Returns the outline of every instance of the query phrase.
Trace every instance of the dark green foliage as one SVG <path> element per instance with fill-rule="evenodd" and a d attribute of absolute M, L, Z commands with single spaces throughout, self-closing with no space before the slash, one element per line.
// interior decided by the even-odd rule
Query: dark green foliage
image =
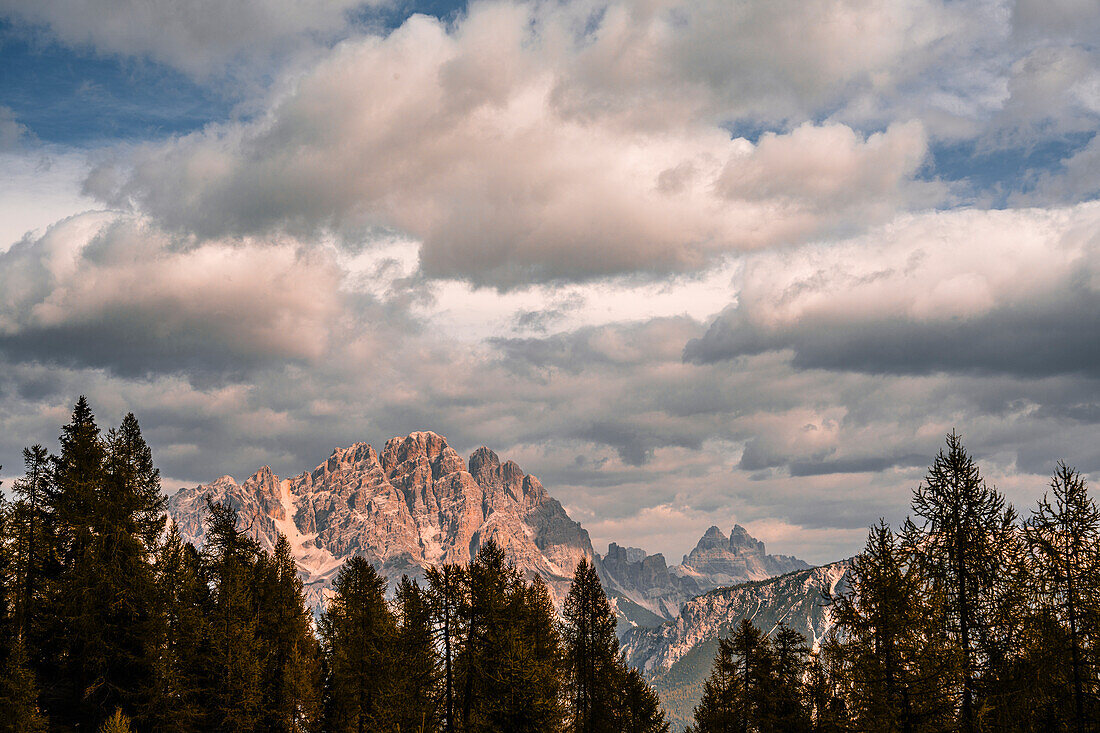
<path fill-rule="evenodd" d="M 203 729 L 213 731 L 252 731 L 261 730 L 263 655 L 257 631 L 256 565 L 261 551 L 257 543 L 238 527 L 235 511 L 228 505 L 207 501 L 209 514 L 202 560 L 205 580 L 211 590 L 207 613 L 207 643 L 200 658 L 205 672 Z"/>
<path fill-rule="evenodd" d="M 593 564 L 583 557 L 576 568 L 572 585 L 563 607 L 565 654 L 568 675 L 566 688 L 569 702 L 568 718 L 569 730 L 578 733 L 596 733 L 626 731 L 667 731 L 669 727 L 664 714 L 657 705 L 656 694 L 635 670 L 628 669 L 620 651 L 615 633 L 616 619 Z"/>
<path fill-rule="evenodd" d="M 324 662 L 324 729 L 335 733 L 383 731 L 392 730 L 396 716 L 397 676 L 396 640 L 398 631 L 397 623 L 384 598 L 386 581 L 366 559 L 357 556 L 347 561 L 340 570 L 333 586 L 333 595 L 319 623 L 319 631 Z"/>
<path fill-rule="evenodd" d="M 183 543 L 175 523 L 169 526 L 166 539 L 158 552 L 154 568 L 157 583 L 158 625 L 155 641 L 156 655 L 153 680 L 154 690 L 140 716 L 150 729 L 170 733 L 188 733 L 201 730 L 206 702 L 202 694 L 208 681 L 205 668 L 209 627 L 207 614 L 212 605 L 209 586 L 205 582 L 201 556 L 192 545 Z"/>
<path fill-rule="evenodd" d="M 835 599 L 834 611 L 838 635 L 826 649 L 826 655 L 835 662 L 833 672 L 850 703 L 848 712 L 854 725 L 861 730 L 900 731 L 911 732 L 943 729 L 952 720 L 953 700 L 948 683 L 958 678 L 958 657 L 944 632 L 942 597 L 928 588 L 913 547 L 904 546 L 882 520 L 870 532 L 865 550 L 853 560 L 849 580 L 850 592 Z M 839 648 L 836 639 L 843 640 Z"/>
<path fill-rule="evenodd" d="M 618 642 L 615 632 L 616 619 L 598 578 L 595 566 L 582 557 L 575 571 L 573 582 L 563 608 L 565 641 L 569 674 L 569 687 L 571 730 L 577 733 L 601 733 L 615 730 L 614 701 L 617 694 L 616 686 L 619 667 Z"/>
<path fill-rule="evenodd" d="M 257 566 L 257 620 L 256 635 L 259 642 L 262 668 L 261 683 L 261 730 L 283 733 L 303 733 L 310 730 L 318 717 L 320 701 L 317 692 L 320 680 L 319 646 L 312 632 L 310 612 L 306 609 L 302 583 L 297 571 L 287 539 L 280 534 L 271 555 L 261 554 Z"/>
<path fill-rule="evenodd" d="M 21 624 L 26 620 L 13 611 L 13 600 L 21 597 L 24 587 L 13 563 L 13 556 L 19 549 L 19 536 L 14 525 L 12 508 L 0 498 L 0 731 L 16 733 L 46 731 L 46 722 L 37 705 L 38 692 L 33 673 L 29 667 Z"/>
<path fill-rule="evenodd" d="M 1072 721 L 1071 731 L 1083 731 L 1100 718 L 1100 703 L 1098 699 L 1097 654 L 1100 650 L 1100 510 L 1088 495 L 1085 481 L 1078 473 L 1061 462 L 1052 477 L 1050 494 L 1043 497 L 1026 524 L 1027 541 L 1038 593 L 1037 610 L 1031 628 L 1035 644 L 1041 651 L 1034 656 L 1039 673 L 1038 677 L 1050 692 L 1049 698 L 1039 703 L 1044 709 L 1064 705 Z"/>
<path fill-rule="evenodd" d="M 934 591 L 943 594 L 944 602 L 943 629 L 958 648 L 961 680 L 959 711 L 959 727 L 967 733 L 978 729 L 981 701 L 977 681 L 998 659 L 997 639 L 1005 630 L 994 617 L 1003 604 L 1001 581 L 1010 573 L 1018 536 L 1015 526 L 1016 515 L 1000 493 L 985 483 L 975 462 L 965 450 L 960 437 L 954 432 L 947 436 L 947 450 L 941 450 L 929 470 L 924 482 L 914 491 L 913 511 L 924 523 L 919 529 L 919 542 L 912 542 Z M 945 691 L 951 680 L 944 680 Z"/>
<path fill-rule="evenodd" d="M 442 688 L 440 706 L 444 731 L 452 733 L 457 729 L 457 710 L 455 704 L 457 691 L 456 678 L 456 658 L 465 640 L 466 627 L 463 621 L 463 610 L 468 603 L 468 585 L 466 569 L 456 564 L 446 564 L 427 569 L 428 590 L 427 598 L 435 632 L 435 640 L 442 654 Z"/>
<path fill-rule="evenodd" d="M 398 707 L 395 726 L 401 731 L 429 731 L 437 729 L 440 718 L 439 696 L 440 666 L 433 646 L 432 627 L 432 613 L 428 595 L 416 583 L 404 576 L 396 589 L 396 605 L 398 620 L 397 652 L 399 656 L 397 683 L 402 702 Z"/>
<path fill-rule="evenodd" d="M 624 663 L 620 687 L 620 695 L 616 705 L 618 714 L 617 727 L 623 733 L 668 733 L 670 725 L 665 718 L 657 694 L 636 669 L 626 669 Z"/>

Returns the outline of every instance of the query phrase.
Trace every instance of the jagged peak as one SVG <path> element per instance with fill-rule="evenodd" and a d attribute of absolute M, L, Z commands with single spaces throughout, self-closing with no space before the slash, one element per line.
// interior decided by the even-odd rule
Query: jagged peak
<path fill-rule="evenodd" d="M 275 477 L 269 465 L 264 465 L 255 471 L 245 482 L 258 482 L 270 477 Z"/>
<path fill-rule="evenodd" d="M 472 453 L 468 461 L 469 471 L 475 477 L 483 473 L 483 469 L 487 467 L 490 471 L 494 471 L 500 467 L 500 461 L 498 455 L 486 446 L 481 446 Z"/>

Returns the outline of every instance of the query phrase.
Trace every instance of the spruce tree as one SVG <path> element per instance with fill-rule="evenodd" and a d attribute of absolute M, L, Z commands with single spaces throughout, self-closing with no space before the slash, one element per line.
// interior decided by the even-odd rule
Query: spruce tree
<path fill-rule="evenodd" d="M 21 624 L 26 621 L 13 612 L 14 600 L 21 597 L 24 587 L 15 571 L 12 555 L 17 548 L 18 535 L 13 532 L 12 508 L 0 497 L 0 733 L 36 733 L 46 730 L 46 719 L 39 711 L 37 701 L 37 689 L 33 672 L 29 667 Z"/>
<path fill-rule="evenodd" d="M 541 673 L 552 672 L 553 650 L 548 651 L 549 659 L 541 658 L 539 645 L 534 642 L 533 627 L 550 619 L 543 615 L 544 607 L 533 608 L 528 604 L 529 590 L 516 568 L 507 561 L 501 547 L 491 539 L 482 545 L 467 570 L 469 581 L 469 603 L 462 608 L 466 629 L 466 642 L 458 658 L 458 668 L 462 692 L 462 726 L 464 731 L 514 731 L 518 733 L 555 730 L 561 725 L 560 710 L 546 697 L 544 684 L 554 685 L 554 679 L 540 679 Z"/>
<path fill-rule="evenodd" d="M 566 714 L 564 697 L 565 681 L 565 654 L 556 613 L 547 584 L 536 574 L 529 583 L 517 588 L 518 623 L 522 634 L 520 650 L 522 654 L 519 679 L 515 682 L 519 689 L 520 704 L 530 711 L 530 724 L 549 733 L 563 729 Z"/>
<path fill-rule="evenodd" d="M 398 620 L 398 653 L 397 688 L 399 692 L 395 723 L 399 731 L 432 731 L 437 729 L 439 718 L 439 665 L 433 644 L 431 609 L 427 594 L 407 576 L 403 576 L 397 588 L 395 597 Z"/>
<path fill-rule="evenodd" d="M 467 603 L 469 585 L 466 569 L 459 564 L 444 564 L 426 569 L 426 578 L 428 583 L 427 598 L 432 618 L 436 641 L 442 653 L 442 672 L 441 709 L 444 733 L 454 733 L 457 723 L 455 702 L 457 690 L 456 679 L 457 657 L 465 641 L 465 628 L 462 611 Z"/>
<path fill-rule="evenodd" d="M 183 542 L 177 526 L 171 523 L 165 539 L 158 551 L 154 567 L 158 592 L 156 617 L 159 621 L 154 644 L 156 651 L 153 680 L 155 691 L 140 718 L 148 729 L 170 733 L 196 733 L 201 730 L 207 701 L 203 693 L 208 683 L 206 664 L 209 649 L 208 636 L 212 626 L 208 617 L 213 606 L 200 555 L 191 544 Z"/>
<path fill-rule="evenodd" d="M 837 627 L 837 646 L 831 650 L 836 672 L 843 681 L 849 711 L 856 725 L 863 729 L 912 733 L 941 729 L 949 723 L 952 711 L 951 684 L 958 667 L 957 654 L 945 635 L 943 617 L 945 610 L 936 590 L 926 582 L 916 557 L 917 548 L 903 544 L 883 519 L 870 530 L 864 551 L 853 559 L 848 582 L 849 590 L 833 600 L 833 614 Z"/>
<path fill-rule="evenodd" d="M 12 506 L 13 566 L 13 588 L 16 623 L 25 642 L 39 638 L 31 624 L 43 594 L 43 580 L 48 574 L 48 551 L 51 546 L 45 504 L 49 478 L 49 461 L 47 448 L 37 444 L 23 450 L 25 476 L 12 485 L 17 499 Z"/>
<path fill-rule="evenodd" d="M 568 685 L 570 728 L 574 733 L 602 733 L 616 730 L 616 705 L 619 664 L 615 617 L 598 577 L 594 564 L 582 557 L 577 566 L 572 584 L 563 609 Z"/>
<path fill-rule="evenodd" d="M 257 543 L 236 526 L 236 513 L 230 506 L 207 499 L 207 523 L 203 553 L 203 571 L 211 592 L 208 614 L 208 645 L 203 651 L 206 682 L 202 691 L 204 710 L 203 729 L 228 733 L 260 730 L 261 716 L 263 660 L 257 630 L 256 569 L 260 549 Z"/>
<path fill-rule="evenodd" d="M 770 733 L 783 729 L 776 727 L 772 694 L 777 684 L 774 657 L 767 637 L 747 619 L 742 619 L 736 630 L 728 637 L 719 640 L 719 648 L 711 675 L 705 683 L 703 696 L 695 711 L 693 733 Z"/>
<path fill-rule="evenodd" d="M 741 723 L 741 717 L 737 708 L 736 695 L 738 680 L 732 645 L 727 638 L 719 638 L 719 646 L 710 673 L 704 683 L 703 692 L 693 714 L 695 725 L 690 729 L 690 733 L 714 733 L 738 730 Z"/>
<path fill-rule="evenodd" d="M 279 534 L 272 555 L 261 554 L 257 566 L 257 635 L 262 663 L 261 726 L 263 730 L 282 733 L 306 733 L 318 719 L 320 702 L 318 692 L 320 679 L 319 648 L 311 627 L 311 614 L 305 604 L 303 587 L 286 536 Z"/>
<path fill-rule="evenodd" d="M 809 651 L 806 638 L 800 633 L 781 622 L 773 634 L 771 643 L 774 662 L 774 678 L 767 691 L 766 727 L 791 733 L 811 730 L 811 721 L 808 706 L 805 700 L 804 681 L 808 664 Z"/>
<path fill-rule="evenodd" d="M 922 536 L 918 545 L 923 569 L 928 575 L 936 592 L 941 592 L 946 600 L 945 629 L 959 650 L 961 680 L 959 726 L 967 733 L 977 730 L 979 708 L 983 702 L 977 698 L 981 677 L 989 668 L 993 639 L 997 633 L 991 615 L 1001 601 L 997 594 L 998 585 L 1010 562 L 1010 552 L 1016 545 L 1015 513 L 998 491 L 986 484 L 977 465 L 965 449 L 959 436 L 953 432 L 947 436 L 946 452 L 942 448 L 922 483 L 913 493 L 914 514 L 923 521 Z"/>
<path fill-rule="evenodd" d="M 618 713 L 617 729 L 623 733 L 669 733 L 670 726 L 661 708 L 658 696 L 636 669 L 626 668 L 624 661 L 619 684 L 619 698 L 616 705 Z"/>
<path fill-rule="evenodd" d="M 333 733 L 366 733 L 391 730 L 396 716 L 397 653 L 396 649 L 397 623 L 385 600 L 386 580 L 364 557 L 355 556 L 344 563 L 333 585 L 333 594 L 319 622 L 319 631 L 324 662 L 324 729 Z"/>
<path fill-rule="evenodd" d="M 100 585 L 102 574 L 108 570 L 100 565 L 103 558 L 98 541 L 103 537 L 103 511 L 106 451 L 92 411 L 82 395 L 74 407 L 70 422 L 61 429 L 60 454 L 52 459 L 52 476 L 47 497 L 48 508 L 55 534 L 56 572 L 49 580 L 47 599 L 41 610 L 46 624 L 42 635 L 51 640 L 41 648 L 40 677 L 43 681 L 42 693 L 51 717 L 51 725 L 63 728 L 80 727 L 95 730 L 109 712 L 103 706 L 114 700 L 113 690 L 104 675 L 107 671 L 109 640 L 105 638 L 100 620 L 106 616 L 109 597 Z"/>
<path fill-rule="evenodd" d="M 1049 494 L 1043 496 L 1026 525 L 1026 534 L 1040 593 L 1040 607 L 1065 629 L 1068 656 L 1065 660 L 1072 703 L 1072 730 L 1081 733 L 1100 713 L 1096 698 L 1097 657 L 1100 627 L 1100 509 L 1088 494 L 1086 482 L 1076 470 L 1060 462 L 1051 480 Z"/>

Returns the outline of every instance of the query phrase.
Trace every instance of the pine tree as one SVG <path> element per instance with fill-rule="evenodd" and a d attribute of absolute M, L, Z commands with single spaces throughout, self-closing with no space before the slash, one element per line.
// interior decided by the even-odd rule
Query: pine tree
<path fill-rule="evenodd" d="M 0 733 L 36 733 L 46 730 L 46 721 L 37 706 L 37 689 L 33 672 L 29 668 L 21 625 L 26 620 L 13 613 L 13 600 L 21 597 L 25 589 L 14 569 L 11 555 L 18 538 L 12 530 L 12 510 L 0 497 Z"/>
<path fill-rule="evenodd" d="M 657 694 L 646 682 L 636 669 L 627 668 L 624 661 L 621 674 L 619 698 L 616 705 L 618 713 L 617 729 L 623 733 L 669 733 L 670 727 L 661 708 Z"/>
<path fill-rule="evenodd" d="M 203 660 L 207 678 L 202 692 L 204 708 L 204 729 L 212 731 L 252 731 L 260 729 L 262 690 L 262 660 L 257 632 L 256 567 L 260 549 L 257 543 L 236 526 L 236 513 L 230 506 L 207 499 L 208 512 L 203 561 L 204 574 L 211 591 L 208 619 L 208 641 Z"/>
<path fill-rule="evenodd" d="M 737 671 L 733 656 L 733 647 L 727 638 L 719 638 L 719 646 L 711 671 L 704 683 L 703 692 L 693 714 L 695 725 L 690 729 L 690 733 L 715 733 L 738 730 L 741 722 L 736 700 Z"/>
<path fill-rule="evenodd" d="M 464 731 L 551 731 L 560 725 L 560 718 L 555 719 L 553 707 L 546 704 L 538 670 L 546 668 L 545 661 L 537 658 L 535 645 L 530 637 L 531 611 L 527 606 L 527 589 L 519 572 L 506 559 L 501 547 L 491 539 L 482 545 L 467 570 L 469 581 L 469 603 L 461 609 L 466 628 L 466 642 L 458 658 L 458 671 L 462 692 L 462 726 Z"/>
<path fill-rule="evenodd" d="M 959 723 L 965 733 L 977 731 L 980 701 L 976 699 L 981 676 L 988 669 L 992 649 L 990 638 L 998 632 L 989 616 L 1001 600 L 997 595 L 998 584 L 1009 563 L 1010 551 L 1017 543 L 1014 509 L 1006 504 L 1002 495 L 985 483 L 975 462 L 966 452 L 960 437 L 953 431 L 947 438 L 947 451 L 941 449 L 922 484 L 914 491 L 913 510 L 917 517 L 924 520 L 919 548 L 923 567 L 937 591 L 942 592 L 946 600 L 945 629 L 959 649 L 961 680 Z"/>
<path fill-rule="evenodd" d="M 311 629 L 311 614 L 305 604 L 303 587 L 286 537 L 279 533 L 272 555 L 261 554 L 257 566 L 257 634 L 262 662 L 261 726 L 264 731 L 287 733 L 303 733 L 311 728 L 318 716 L 320 700 L 317 694 L 320 673 L 319 648 Z"/>
<path fill-rule="evenodd" d="M 51 544 L 46 533 L 48 529 L 45 500 L 48 489 L 49 469 L 48 450 L 37 444 L 23 450 L 25 476 L 14 483 L 13 487 L 17 500 L 12 507 L 12 532 L 14 539 L 13 568 L 13 587 L 16 622 L 20 633 L 25 641 L 38 638 L 37 630 L 30 627 L 43 594 L 42 581 L 49 571 L 47 552 Z"/>
<path fill-rule="evenodd" d="M 565 653 L 558 625 L 557 614 L 546 584 L 537 574 L 530 582 L 517 588 L 516 594 L 519 608 L 519 626 L 522 632 L 521 645 L 522 658 L 519 678 L 515 683 L 519 688 L 520 704 L 530 711 L 529 722 L 535 729 L 550 732 L 562 730 L 565 719 L 564 691 L 565 687 L 564 671 Z"/>
<path fill-rule="evenodd" d="M 399 731 L 418 732 L 436 731 L 439 717 L 438 693 L 439 665 L 433 645 L 431 608 L 426 593 L 407 576 L 403 577 L 397 588 L 395 597 L 398 619 L 398 650 L 399 656 L 397 688 L 399 692 L 398 708 L 396 712 L 396 725 Z"/>
<path fill-rule="evenodd" d="M 616 729 L 615 712 L 619 664 L 615 617 L 598 577 L 594 564 L 583 557 L 577 566 L 571 587 L 563 607 L 564 631 L 569 686 L 570 714 L 570 730 L 576 733 L 602 733 Z"/>
<path fill-rule="evenodd" d="M 365 558 L 355 556 L 344 563 L 333 585 L 333 595 L 318 625 L 324 662 L 324 729 L 333 733 L 363 733 L 391 730 L 396 716 L 396 651 L 397 623 L 384 598 L 386 581 Z"/>
<path fill-rule="evenodd" d="M 1037 581 L 1042 594 L 1041 606 L 1065 631 L 1069 654 L 1066 660 L 1072 703 L 1072 729 L 1078 733 L 1086 730 L 1088 720 L 1095 721 L 1100 712 L 1095 695 L 1097 662 L 1095 657 L 1100 629 L 1100 510 L 1088 494 L 1086 483 L 1077 471 L 1060 462 L 1051 480 L 1051 495 L 1044 495 L 1026 525 L 1026 534 Z"/>
<path fill-rule="evenodd" d="M 747 619 L 742 620 L 735 632 L 728 637 L 719 640 L 719 648 L 711 675 L 705 683 L 703 696 L 695 711 L 693 733 L 741 733 L 778 731 L 783 729 L 775 727 L 771 694 L 778 682 L 775 670 L 775 660 L 767 637 Z"/>
<path fill-rule="evenodd" d="M 811 730 L 811 722 L 808 706 L 805 701 L 804 680 L 808 664 L 809 651 L 806 638 L 800 633 L 781 622 L 775 631 L 771 643 L 774 662 L 774 678 L 767 691 L 767 709 L 764 727 L 789 733 Z"/>
<path fill-rule="evenodd" d="M 468 602 L 468 578 L 465 568 L 457 564 L 446 564 L 426 569 L 426 578 L 428 582 L 427 599 L 431 613 L 436 640 L 442 652 L 442 698 L 441 705 L 444 732 L 454 733 L 456 726 L 455 698 L 457 689 L 455 676 L 457 655 L 465 642 L 465 629 L 462 618 L 462 610 Z"/>
<path fill-rule="evenodd" d="M 52 459 L 52 475 L 47 500 L 51 522 L 55 531 L 56 575 L 49 579 L 48 599 L 41 610 L 47 625 L 42 634 L 51 641 L 41 648 L 40 677 L 43 681 L 43 695 L 54 726 L 96 729 L 109 712 L 100 706 L 114 697 L 106 679 L 108 641 L 99 620 L 107 615 L 106 605 L 110 599 L 99 586 L 101 571 L 97 541 L 102 535 L 102 504 L 104 497 L 106 451 L 92 412 L 85 398 L 81 396 L 74 407 L 70 422 L 61 429 L 60 454 Z"/>
<path fill-rule="evenodd" d="M 197 733 L 203 721 L 204 691 L 207 682 L 206 660 L 209 647 L 207 635 L 210 630 L 208 615 L 213 606 L 209 588 L 205 580 L 201 557 L 192 545 L 183 542 L 177 526 L 172 523 L 158 552 L 154 568 L 158 593 L 156 617 L 159 621 L 154 642 L 156 653 L 153 678 L 154 692 L 140 718 L 148 729 L 170 733 Z"/>
<path fill-rule="evenodd" d="M 952 710 L 950 694 L 945 692 L 944 681 L 951 681 L 958 667 L 957 655 L 942 630 L 944 609 L 935 590 L 926 581 L 916 560 L 916 548 L 904 545 L 882 519 L 870 531 L 865 549 L 853 560 L 849 578 L 849 591 L 833 599 L 839 646 L 832 650 L 836 674 L 843 679 L 849 712 L 860 729 L 908 732 L 943 729 L 948 723 Z"/>

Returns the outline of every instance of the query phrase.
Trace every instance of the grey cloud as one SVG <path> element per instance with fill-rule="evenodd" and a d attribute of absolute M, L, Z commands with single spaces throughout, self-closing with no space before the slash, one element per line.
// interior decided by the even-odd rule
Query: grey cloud
<path fill-rule="evenodd" d="M 206 242 L 181 249 L 163 233 L 134 218 L 91 212 L 55 224 L 39 239 L 25 239 L 0 256 L 0 352 L 10 360 L 43 362 L 70 367 L 100 367 L 130 378 L 156 373 L 187 373 L 197 380 L 211 374 L 244 374 L 261 364 L 284 361 L 307 363 L 325 354 L 331 334 L 349 315 L 350 301 L 339 292 L 341 272 L 321 250 L 310 252 L 288 243 Z"/>
<path fill-rule="evenodd" d="M 922 322 L 892 318 L 869 322 L 832 322 L 809 319 L 783 330 L 765 330 L 745 322 L 735 310 L 718 317 L 703 337 L 687 342 L 683 357 L 691 363 L 710 363 L 768 351 L 791 350 L 793 366 L 806 369 L 854 370 L 873 374 L 929 374 L 939 372 L 983 374 L 1004 374 L 1038 377 L 1077 373 L 1100 379 L 1100 294 L 1082 283 L 1069 282 L 1059 301 L 1044 303 L 1013 303 L 983 315 L 942 321 Z"/>

